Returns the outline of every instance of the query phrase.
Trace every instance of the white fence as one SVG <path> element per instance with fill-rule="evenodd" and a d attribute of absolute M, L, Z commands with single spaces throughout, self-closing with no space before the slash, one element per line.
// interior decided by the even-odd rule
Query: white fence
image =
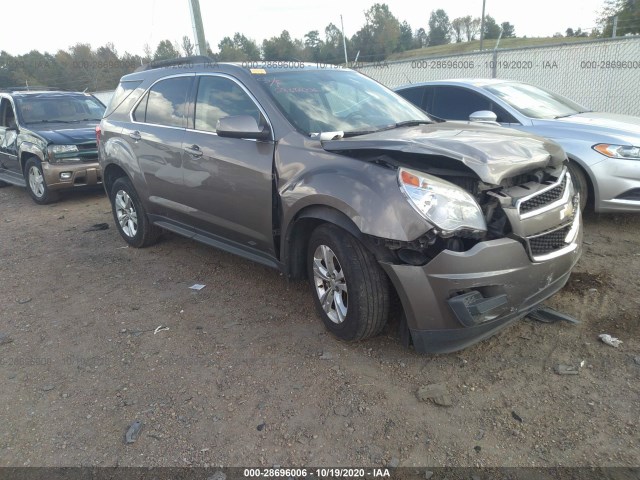
<path fill-rule="evenodd" d="M 383 62 L 356 66 L 359 71 L 392 88 L 405 84 L 436 80 L 459 78 L 497 78 L 517 80 L 537 85 L 559 93 L 593 110 L 603 111 L 640 116 L 640 36 L 601 40 L 504 50 L 492 50 L 452 56 L 419 58 L 393 62 Z"/>

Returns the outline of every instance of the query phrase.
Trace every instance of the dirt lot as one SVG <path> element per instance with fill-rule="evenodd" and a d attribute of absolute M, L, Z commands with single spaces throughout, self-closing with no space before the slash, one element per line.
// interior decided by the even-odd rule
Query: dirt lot
<path fill-rule="evenodd" d="M 582 324 L 521 322 L 497 336 L 457 354 L 435 356 L 419 355 L 402 347 L 391 333 L 362 343 L 344 344 L 327 333 L 315 313 L 306 283 L 289 283 L 277 272 L 168 233 L 158 246 L 142 250 L 127 248 L 114 227 L 108 201 L 100 191 L 76 193 L 51 206 L 36 206 L 22 188 L 0 188 L 0 283 L 0 385 L 0 466 L 187 466 L 379 466 L 398 463 L 402 466 L 640 466 L 640 359 L 639 312 L 640 266 L 640 215 L 586 215 L 585 252 L 568 286 L 548 304 L 581 319 Z M 447 407 L 417 400 L 418 387 L 435 383 L 446 385 L 453 405 Z M 126 428 L 137 418 L 144 426 L 135 444 L 124 444 Z M 619 349 L 607 346 L 597 338 L 603 332 L 624 340 Z M 578 375 L 559 375 L 553 371 L 559 363 L 580 367 Z M 107 230 L 85 231 L 104 221 L 111 227 Z M 197 282 L 207 286 L 198 293 L 187 288 Z M 157 326 L 169 327 L 154 335 Z"/>

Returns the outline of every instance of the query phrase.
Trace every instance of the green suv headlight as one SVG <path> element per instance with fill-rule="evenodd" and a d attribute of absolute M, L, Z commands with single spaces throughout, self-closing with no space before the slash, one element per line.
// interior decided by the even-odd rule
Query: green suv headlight
<path fill-rule="evenodd" d="M 77 145 L 50 145 L 48 148 L 49 159 L 52 163 L 75 162 L 79 161 L 79 158 L 75 155 L 79 150 Z"/>
<path fill-rule="evenodd" d="M 473 197 L 457 186 L 424 173 L 400 167 L 398 174 L 398 179 L 401 190 L 405 195 L 412 206 L 426 219 L 439 229 L 443 236 L 450 236 L 458 231 L 465 230 L 473 232 L 486 232 L 487 228 L 485 219 L 481 209 Z"/>

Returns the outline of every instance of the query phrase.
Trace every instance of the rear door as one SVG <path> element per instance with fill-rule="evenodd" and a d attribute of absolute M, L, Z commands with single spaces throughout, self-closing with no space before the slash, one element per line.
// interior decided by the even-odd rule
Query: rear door
<path fill-rule="evenodd" d="M 180 203 L 180 190 L 183 184 L 182 173 L 182 147 L 187 124 L 187 115 L 190 93 L 195 76 L 191 74 L 165 78 L 156 82 L 142 98 L 131 114 L 132 122 L 123 132 L 123 136 L 130 145 L 132 153 L 137 160 L 146 185 L 148 197 L 156 212 L 177 220 L 185 219 L 186 207 Z"/>
<path fill-rule="evenodd" d="M 192 128 L 187 129 L 184 140 L 183 165 L 184 188 L 180 201 L 188 205 L 195 226 L 213 236 L 233 242 L 244 248 L 255 249 L 270 255 L 274 254 L 272 219 L 272 201 L 273 189 L 272 170 L 274 151 L 274 142 L 248 139 L 227 138 L 218 136 L 216 132 L 217 121 L 225 116 L 250 115 L 260 124 L 267 122 L 266 116 L 248 90 L 232 77 L 224 75 L 207 74 L 198 76 Z"/>

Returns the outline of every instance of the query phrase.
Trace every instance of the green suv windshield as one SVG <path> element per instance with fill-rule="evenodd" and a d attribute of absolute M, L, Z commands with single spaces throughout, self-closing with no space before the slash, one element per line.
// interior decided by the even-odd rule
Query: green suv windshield
<path fill-rule="evenodd" d="M 294 126 L 297 130 L 306 134 L 335 131 L 343 131 L 347 136 L 373 132 L 407 123 L 431 123 L 428 115 L 401 97 L 372 80 L 349 70 L 333 70 L 319 73 L 316 69 L 307 71 L 271 72 L 254 76 L 275 101 L 279 109 Z"/>
<path fill-rule="evenodd" d="M 45 96 L 36 95 L 32 96 L 26 96 L 16 99 L 18 114 L 23 124 L 52 123 L 70 123 L 86 121 L 100 121 L 105 110 L 105 106 L 93 97 L 89 96 L 73 95 L 67 95 Z"/>

